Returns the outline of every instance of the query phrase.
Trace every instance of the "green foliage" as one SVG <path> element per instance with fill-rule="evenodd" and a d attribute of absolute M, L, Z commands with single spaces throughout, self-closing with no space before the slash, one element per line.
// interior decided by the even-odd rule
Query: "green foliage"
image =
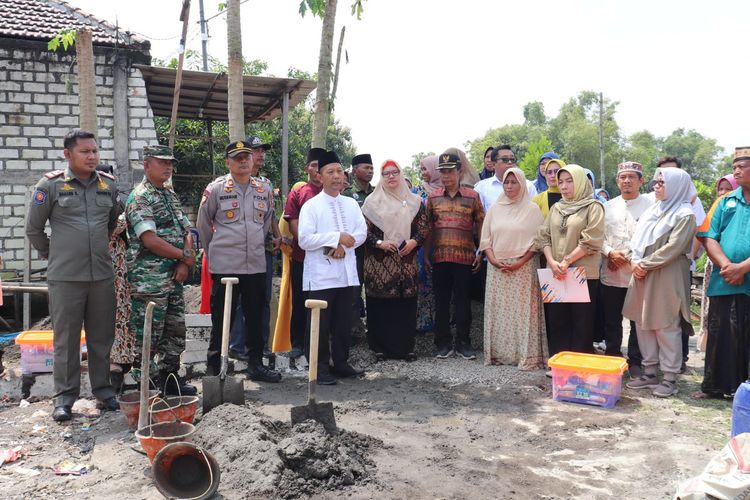
<path fill-rule="evenodd" d="M 722 151 L 715 139 L 705 137 L 696 131 L 678 128 L 663 140 L 663 151 L 664 155 L 679 157 L 682 162 L 682 168 L 688 172 L 694 178 L 709 184 L 715 182 L 716 172 L 716 167 L 719 163 Z"/>
<path fill-rule="evenodd" d="M 544 153 L 553 150 L 553 145 L 549 138 L 544 136 L 530 143 L 527 150 L 518 165 L 523 171 L 527 179 L 534 181 L 536 179 L 539 160 Z"/>
<path fill-rule="evenodd" d="M 227 2 L 220 2 L 218 5 L 218 10 L 219 12 L 223 12 L 227 7 Z"/>
<path fill-rule="evenodd" d="M 714 201 L 717 195 L 716 191 L 713 185 L 708 185 L 704 183 L 698 179 L 693 179 L 693 184 L 694 184 L 699 197 L 707 213 L 709 208 Z"/>
<path fill-rule="evenodd" d="M 63 46 L 63 50 L 67 51 L 69 47 L 73 46 L 75 42 L 76 38 L 76 33 L 75 28 L 67 27 L 60 30 L 48 43 L 47 47 L 51 52 L 56 52 L 61 43 Z"/>
<path fill-rule="evenodd" d="M 304 17 L 308 9 L 309 9 L 313 16 L 318 17 L 322 19 L 325 13 L 325 0 L 301 0 L 299 7 L 299 12 L 302 17 Z"/>
<path fill-rule="evenodd" d="M 466 143 L 469 158 L 472 164 L 477 165 L 483 165 L 483 158 L 484 152 L 489 146 L 496 147 L 503 144 L 510 144 L 517 158 L 523 158 L 531 144 L 547 136 L 546 127 L 542 126 L 531 126 L 524 124 L 512 124 L 489 130 L 484 137 Z"/>
<path fill-rule="evenodd" d="M 526 104 L 524 107 L 523 112 L 525 124 L 531 126 L 544 126 L 547 122 L 547 118 L 544 112 L 543 102 L 535 101 Z"/>
<path fill-rule="evenodd" d="M 351 14 L 356 16 L 357 20 L 361 20 L 361 19 L 363 12 L 363 2 L 366 0 L 355 0 L 352 4 L 351 10 Z"/>

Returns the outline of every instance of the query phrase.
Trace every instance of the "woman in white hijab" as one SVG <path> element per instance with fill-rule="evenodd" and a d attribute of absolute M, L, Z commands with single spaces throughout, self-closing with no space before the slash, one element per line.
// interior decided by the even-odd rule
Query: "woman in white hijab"
<path fill-rule="evenodd" d="M 421 247 L 429 232 L 427 217 L 419 196 L 411 193 L 404 179 L 400 165 L 392 160 L 386 160 L 381 167 L 381 178 L 378 185 L 365 201 L 362 208 L 368 227 L 368 233 L 365 245 L 364 280 L 366 293 L 368 337 L 369 345 L 379 359 L 390 358 L 411 360 L 416 359 L 414 353 L 414 336 L 416 331 L 417 281 L 416 248 Z"/>
<path fill-rule="evenodd" d="M 630 260 L 633 275 L 623 309 L 623 315 L 636 323 L 638 341 L 643 360 L 643 376 L 626 384 L 631 389 L 653 389 L 653 394 L 660 397 L 669 397 L 677 392 L 676 379 L 682 365 L 682 319 L 690 325 L 690 253 L 696 229 L 696 223 L 691 204 L 694 188 L 689 174 L 683 170 L 674 168 L 658 168 L 655 172 L 655 198 L 657 202 L 644 213 L 639 220 L 632 240 Z M 663 372 L 663 379 L 660 384 L 657 375 L 658 367 Z"/>
<path fill-rule="evenodd" d="M 503 177 L 503 192 L 488 210 L 483 223 L 479 249 L 485 252 L 488 262 L 485 294 L 484 323 L 484 364 L 512 364 L 523 370 L 543 369 L 548 353 L 544 317 L 537 273 L 539 262 L 534 243 L 538 228 L 544 221 L 540 208 L 531 201 L 523 171 L 515 167 L 507 170 Z"/>

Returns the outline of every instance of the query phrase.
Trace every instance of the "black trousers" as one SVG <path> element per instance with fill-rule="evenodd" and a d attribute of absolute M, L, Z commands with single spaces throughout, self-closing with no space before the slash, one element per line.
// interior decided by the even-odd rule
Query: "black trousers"
<path fill-rule="evenodd" d="M 452 297 L 455 308 L 454 319 L 456 326 L 456 344 L 470 345 L 471 308 L 470 293 L 472 275 L 471 270 L 471 265 L 452 263 L 435 263 L 433 267 L 432 274 L 435 303 L 436 328 L 435 335 L 435 343 L 438 349 L 445 347 L 452 347 L 452 337 L 450 327 L 450 306 Z"/>
<path fill-rule="evenodd" d="M 743 294 L 736 295 L 714 296 L 710 297 L 708 316 L 708 336 L 705 357 L 704 379 L 701 385 L 701 390 L 706 393 L 713 394 L 734 394 L 740 384 L 750 377 L 750 297 Z"/>
<path fill-rule="evenodd" d="M 307 297 L 307 293 L 303 291 L 303 277 L 304 263 L 292 260 L 291 289 L 292 287 L 292 311 L 290 323 L 290 334 L 292 347 L 303 350 L 305 346 L 307 313 L 304 302 Z"/>
<path fill-rule="evenodd" d="M 622 310 L 627 292 L 628 288 L 615 287 L 600 284 L 600 288 L 602 300 L 601 306 L 604 312 L 604 338 L 606 342 L 606 354 L 614 356 L 622 356 L 621 350 L 623 333 L 622 326 Z M 627 351 L 628 353 L 628 360 L 630 365 L 640 366 L 642 359 L 638 345 L 635 322 L 630 321 L 630 334 Z"/>
<path fill-rule="evenodd" d="M 593 337 L 596 309 L 596 300 L 599 281 L 595 279 L 588 279 L 587 282 L 591 303 L 549 303 L 547 309 L 549 320 L 549 346 L 550 356 L 562 351 L 569 351 L 585 353 L 593 353 Z"/>
<path fill-rule="evenodd" d="M 258 366 L 262 364 L 263 344 L 263 313 L 266 291 L 266 273 L 235 275 L 240 282 L 232 287 L 232 299 L 233 303 L 240 299 L 246 327 L 245 338 L 250 366 Z M 213 284 L 211 295 L 211 307 L 212 327 L 208 350 L 208 365 L 217 371 L 219 367 L 225 296 L 225 286 L 221 282 L 221 278 L 233 275 L 219 274 L 212 274 Z M 234 307 L 232 313 L 234 317 Z"/>
<path fill-rule="evenodd" d="M 348 364 L 348 360 L 351 332 L 351 307 L 354 287 L 342 287 L 308 292 L 308 299 L 325 300 L 328 304 L 326 309 L 320 310 L 318 362 L 318 374 L 330 374 L 330 361 L 332 360 L 334 366 L 342 367 Z M 305 344 L 305 355 L 309 360 L 310 350 L 310 323 L 311 313 L 308 309 L 308 326 Z"/>

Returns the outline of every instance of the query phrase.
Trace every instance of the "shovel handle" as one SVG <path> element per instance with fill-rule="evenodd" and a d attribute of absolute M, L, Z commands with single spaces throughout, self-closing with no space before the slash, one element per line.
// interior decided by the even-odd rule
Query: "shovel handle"
<path fill-rule="evenodd" d="M 309 373 L 308 404 L 315 404 L 316 396 L 317 375 L 318 365 L 319 333 L 320 310 L 327 308 L 327 302 L 322 300 L 309 299 L 305 301 L 305 306 L 311 310 L 311 327 L 310 348 Z"/>
<path fill-rule="evenodd" d="M 142 346 L 141 373 L 141 378 L 140 382 L 141 388 L 138 428 L 141 429 L 148 425 L 148 409 L 146 405 L 149 392 L 150 358 L 152 331 L 153 312 L 156 304 L 152 301 L 149 301 L 146 306 L 144 322 Z"/>
<path fill-rule="evenodd" d="M 240 280 L 236 277 L 223 277 L 220 282 L 225 286 L 225 295 L 222 327 L 221 350 L 221 364 L 219 376 L 221 380 L 225 380 L 228 367 L 228 353 L 230 336 L 229 334 L 231 323 L 232 301 L 232 289 L 233 285 L 238 284 Z"/>

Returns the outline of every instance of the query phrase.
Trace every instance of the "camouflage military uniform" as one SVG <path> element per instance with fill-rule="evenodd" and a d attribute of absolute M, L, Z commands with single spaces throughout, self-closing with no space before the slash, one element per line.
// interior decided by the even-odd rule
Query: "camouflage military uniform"
<path fill-rule="evenodd" d="M 364 263 L 365 245 L 362 245 L 355 249 L 355 253 L 357 262 L 357 270 L 361 284 L 355 288 L 352 309 L 352 333 L 354 337 L 364 334 L 365 328 L 360 318 L 365 315 L 365 306 L 362 297 L 362 291 L 364 280 Z M 366 198 L 373 192 L 374 188 L 369 182 L 366 190 L 361 190 L 355 179 L 352 184 L 342 192 L 343 195 L 354 199 L 359 204 L 360 210 Z"/>
<path fill-rule="evenodd" d="M 180 356 L 185 348 L 185 330 L 183 285 L 172 278 L 177 260 L 156 255 L 145 247 L 140 237 L 146 231 L 154 231 L 156 235 L 177 248 L 184 249 L 184 240 L 190 229 L 190 223 L 183 211 L 175 192 L 167 187 L 159 189 L 145 178 L 133 190 L 128 198 L 126 210 L 130 246 L 128 252 L 128 280 L 131 286 L 132 312 L 129 326 L 136 335 L 136 349 L 134 366 L 141 366 L 143 331 L 146 304 L 150 301 L 157 303 L 153 314 L 151 351 L 153 369 L 162 374 L 177 372 L 180 366 Z"/>

